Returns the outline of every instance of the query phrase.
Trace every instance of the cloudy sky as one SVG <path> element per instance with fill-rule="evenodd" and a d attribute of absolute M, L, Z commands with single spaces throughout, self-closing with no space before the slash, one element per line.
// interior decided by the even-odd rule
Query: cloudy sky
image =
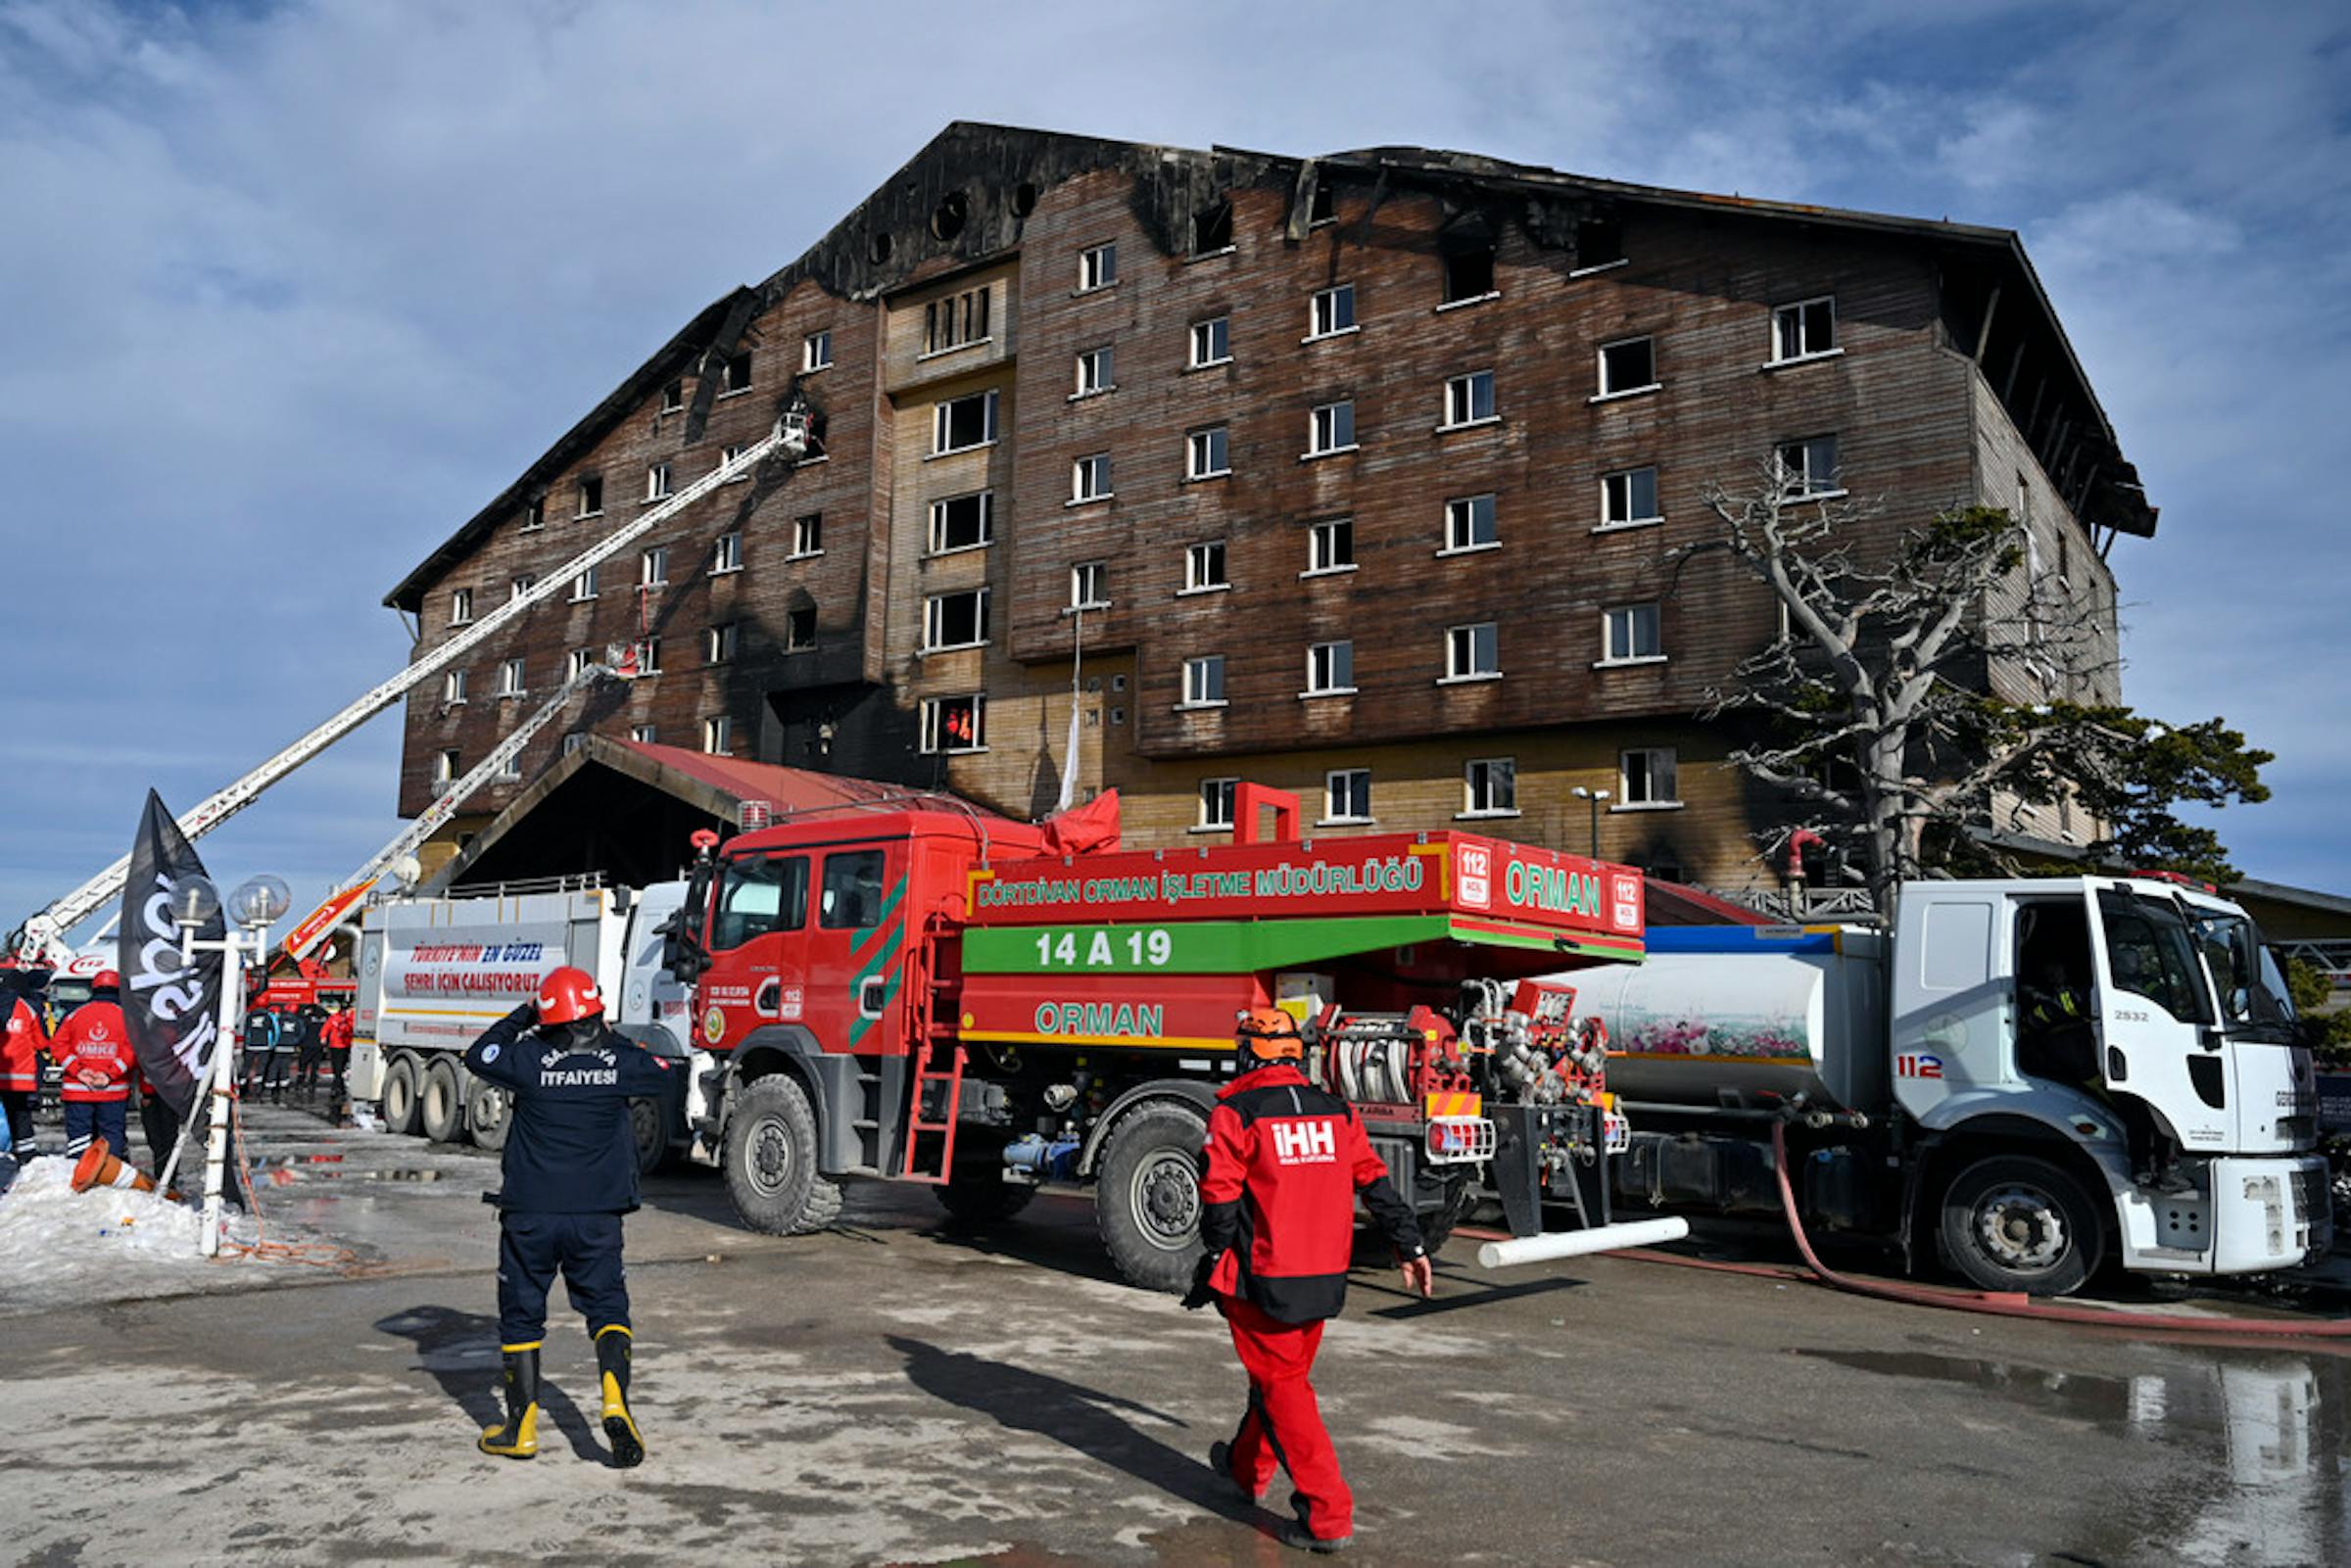
<path fill-rule="evenodd" d="M 0 0 L 0 930 L 120 854 L 150 784 L 182 810 L 401 666 L 408 641 L 381 594 L 703 304 L 787 262 L 952 118 L 982 119 L 1148 141 L 1311 153 L 1393 142 L 1449 146 L 1614 178 L 2017 227 L 2163 517 L 2158 539 L 2115 547 L 2127 607 L 2130 701 L 2166 717 L 2227 716 L 2275 752 L 2274 800 L 2219 824 L 2251 875 L 2351 893 L 2351 831 L 2335 797 L 2351 749 L 2342 716 L 2351 539 L 2340 483 L 2351 385 L 2351 15 L 2339 5 L 1913 4 L 1900 0 L 1741 6 L 1307 4 L 841 6 L 625 3 L 181 4 Z M 313 898 L 392 832 L 398 719 L 386 714 L 204 843 L 222 879 L 276 869 Z"/>

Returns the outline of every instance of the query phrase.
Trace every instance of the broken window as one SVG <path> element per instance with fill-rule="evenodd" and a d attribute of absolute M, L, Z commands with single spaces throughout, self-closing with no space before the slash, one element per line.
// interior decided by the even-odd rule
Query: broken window
<path fill-rule="evenodd" d="M 786 620 L 786 652 L 810 651 L 817 645 L 817 609 L 812 605 L 789 609 Z"/>
<path fill-rule="evenodd" d="M 1640 336 L 1605 345 L 1599 351 L 1599 396 L 1607 397 L 1648 390 L 1657 386 L 1654 339 Z"/>
<path fill-rule="evenodd" d="M 1495 293 L 1495 254 L 1489 246 L 1447 251 L 1443 257 L 1443 304 L 1459 304 L 1487 298 Z"/>
<path fill-rule="evenodd" d="M 987 641 L 987 589 L 979 589 L 935 595 L 926 598 L 925 652 L 980 645 Z"/>
<path fill-rule="evenodd" d="M 1498 624 L 1492 621 L 1449 628 L 1447 635 L 1446 680 L 1463 681 L 1494 677 L 1501 674 L 1498 653 Z"/>
<path fill-rule="evenodd" d="M 1194 593 L 1230 587 L 1226 569 L 1226 546 L 1223 540 L 1192 545 L 1187 548 L 1185 562 L 1185 591 Z"/>
<path fill-rule="evenodd" d="M 1327 180 L 1319 180 L 1310 201 L 1310 225 L 1329 222 L 1335 220 L 1335 186 Z"/>
<path fill-rule="evenodd" d="M 1355 330 L 1357 323 L 1353 284 L 1339 284 L 1316 292 L 1311 299 L 1309 338 L 1320 338 Z"/>
<path fill-rule="evenodd" d="M 1661 521 L 1657 494 L 1656 469 L 1651 465 L 1603 476 L 1603 527 L 1626 527 Z"/>
<path fill-rule="evenodd" d="M 750 391 L 752 382 L 752 353 L 746 350 L 728 356 L 723 362 L 720 392 L 723 397 Z"/>
<path fill-rule="evenodd" d="M 1227 427 L 1219 425 L 1188 433 L 1186 444 L 1186 478 L 1194 480 L 1229 475 Z"/>
<path fill-rule="evenodd" d="M 821 554 L 823 550 L 823 518 L 821 513 L 810 513 L 794 518 L 792 556 L 797 558 Z"/>
<path fill-rule="evenodd" d="M 929 530 L 929 549 L 935 554 L 982 546 L 990 543 L 992 536 L 992 491 L 982 492 L 936 501 L 930 505 Z"/>
<path fill-rule="evenodd" d="M 1107 243 L 1082 250 L 1079 256 L 1078 292 L 1088 292 L 1108 287 L 1117 281 L 1117 249 L 1115 243 Z"/>
<path fill-rule="evenodd" d="M 1184 661 L 1182 706 L 1209 706 L 1224 704 L 1224 659 L 1221 654 L 1189 658 Z"/>
<path fill-rule="evenodd" d="M 983 286 L 926 304 L 925 354 L 936 354 L 984 341 L 990 336 L 990 287 Z"/>
<path fill-rule="evenodd" d="M 576 515 L 581 518 L 600 515 L 603 509 L 602 483 L 600 475 L 582 475 L 577 482 L 577 500 Z"/>
<path fill-rule="evenodd" d="M 1494 372 L 1486 371 L 1451 377 L 1446 384 L 1444 421 L 1446 426 L 1457 426 L 1490 420 L 1496 417 Z"/>
<path fill-rule="evenodd" d="M 1072 502 L 1083 502 L 1107 499 L 1112 495 L 1111 460 L 1109 453 L 1095 453 L 1078 458 L 1073 462 Z"/>
<path fill-rule="evenodd" d="M 1577 224 L 1575 243 L 1575 270 L 1585 270 L 1612 264 L 1625 259 L 1621 225 L 1612 218 L 1589 218 Z"/>
<path fill-rule="evenodd" d="M 1070 604 L 1073 609 L 1107 609 L 1111 603 L 1107 588 L 1107 561 L 1092 561 L 1076 564 L 1071 568 L 1071 592 Z"/>
<path fill-rule="evenodd" d="M 1669 804 L 1678 801 L 1677 762 L 1675 749 L 1667 747 L 1629 748 L 1620 754 L 1619 797 L 1622 804 L 1629 806 Z"/>
<path fill-rule="evenodd" d="M 942 402 L 935 405 L 934 454 L 968 450 L 992 443 L 996 438 L 997 392 L 991 390 Z"/>
<path fill-rule="evenodd" d="M 1233 210 L 1229 201 L 1218 200 L 1194 214 L 1192 254 L 1197 257 L 1212 255 L 1233 247 Z"/>
<path fill-rule="evenodd" d="M 984 748 L 984 695 L 976 693 L 962 696 L 927 699 L 921 705 L 921 750 L 931 753 L 950 753 L 974 751 Z"/>
<path fill-rule="evenodd" d="M 1833 433 L 1782 443 L 1776 452 L 1783 499 L 1794 499 L 1840 494 L 1837 438 Z"/>
<path fill-rule="evenodd" d="M 1659 607 L 1655 602 L 1610 607 L 1603 615 L 1604 645 L 1602 663 L 1617 663 L 1662 658 Z"/>
<path fill-rule="evenodd" d="M 704 662 L 713 665 L 730 662 L 736 657 L 740 630 L 735 622 L 713 624 L 706 628 L 704 634 Z"/>
<path fill-rule="evenodd" d="M 660 412 L 667 413 L 682 411 L 686 405 L 682 379 L 669 381 L 663 390 L 660 406 Z"/>
<path fill-rule="evenodd" d="M 1224 362 L 1230 359 L 1228 317 L 1220 316 L 1191 324 L 1190 343 L 1187 368 L 1198 368 Z"/>
<path fill-rule="evenodd" d="M 1446 504 L 1445 549 L 1453 551 L 1476 549 L 1494 546 L 1498 543 L 1496 497 L 1492 493 L 1449 500 Z"/>
<path fill-rule="evenodd" d="M 1310 444 L 1307 456 L 1319 455 L 1354 450 L 1356 443 L 1353 404 L 1351 400 L 1318 406 L 1312 412 L 1310 419 Z"/>
<path fill-rule="evenodd" d="M 1825 297 L 1775 309 L 1771 359 L 1782 362 L 1824 355 L 1835 348 L 1835 317 L 1833 297 Z"/>

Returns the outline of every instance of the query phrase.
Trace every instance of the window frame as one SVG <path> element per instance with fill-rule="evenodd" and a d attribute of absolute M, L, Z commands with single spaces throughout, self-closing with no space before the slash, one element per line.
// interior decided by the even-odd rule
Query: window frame
<path fill-rule="evenodd" d="M 1302 700 L 1358 694 L 1353 662 L 1354 639 L 1346 638 L 1310 643 L 1307 650 L 1305 686 L 1298 694 Z"/>
<path fill-rule="evenodd" d="M 1495 370 L 1487 369 L 1461 373 L 1448 377 L 1445 386 L 1443 418 L 1436 428 L 1440 433 L 1500 424 Z M 1484 394 L 1485 413 L 1476 412 L 1477 394 L 1481 386 Z M 1457 417 L 1457 391 L 1463 395 L 1459 401 L 1465 412 Z"/>
<path fill-rule="evenodd" d="M 1225 656 L 1220 653 L 1187 656 L 1182 660 L 1180 674 L 1179 700 L 1176 706 L 1177 711 L 1223 708 L 1228 705 L 1225 682 Z M 1204 694 L 1213 687 L 1214 695 Z"/>
<path fill-rule="evenodd" d="M 1070 570 L 1070 598 L 1067 608 L 1071 611 L 1101 611 L 1111 608 L 1113 602 L 1108 591 L 1108 559 L 1091 559 L 1072 563 Z M 1082 596 L 1082 590 L 1089 586 L 1097 590 L 1096 596 Z"/>
<path fill-rule="evenodd" d="M 832 352 L 832 330 L 828 327 L 803 335 L 803 374 L 815 373 L 831 367 L 834 362 Z"/>
<path fill-rule="evenodd" d="M 1199 780 L 1196 791 L 1198 806 L 1195 825 L 1190 831 L 1196 832 L 1229 832 L 1234 830 L 1237 820 L 1237 785 L 1241 782 L 1238 776 L 1213 776 Z"/>
<path fill-rule="evenodd" d="M 740 644 L 740 622 L 736 621 L 712 622 L 703 628 L 703 662 L 707 667 L 733 663 L 738 656 Z"/>
<path fill-rule="evenodd" d="M 1498 619 L 1448 626 L 1446 633 L 1445 653 L 1445 675 L 1436 683 L 1442 686 L 1483 683 L 1502 680 L 1505 673 L 1500 663 Z M 1481 633 L 1491 654 L 1491 665 L 1479 667 L 1477 661 Z"/>
<path fill-rule="evenodd" d="M 1660 390 L 1662 385 L 1656 337 L 1654 333 L 1630 334 L 1599 345 L 1596 350 L 1596 394 L 1586 401 L 1595 404 L 1629 398 Z M 1609 358 L 1611 351 L 1629 348 L 1635 345 L 1644 345 L 1648 356 L 1649 378 L 1645 381 L 1620 387 L 1610 385 Z"/>
<path fill-rule="evenodd" d="M 649 462 L 647 469 L 647 493 L 643 500 L 648 504 L 669 499 L 674 496 L 673 467 L 668 460 Z"/>
<path fill-rule="evenodd" d="M 632 725 L 630 732 L 631 742 L 642 744 L 650 744 L 657 743 L 657 725 L 650 723 Z"/>
<path fill-rule="evenodd" d="M 999 389 L 987 388 L 979 391 L 941 400 L 933 404 L 933 447 L 925 457 L 936 458 L 982 450 L 996 444 L 999 438 L 998 409 Z M 955 409 L 970 404 L 976 401 L 980 404 L 983 434 L 980 439 L 961 445 L 946 445 L 952 439 Z"/>
<path fill-rule="evenodd" d="M 573 576 L 568 602 L 577 603 L 592 602 L 599 596 L 600 590 L 599 571 L 600 563 L 593 564 Z"/>
<path fill-rule="evenodd" d="M 1224 422 L 1188 429 L 1185 438 L 1185 482 L 1199 482 L 1229 477 L 1232 472 L 1230 464 L 1230 426 Z M 1204 455 L 1216 458 L 1216 466 L 1203 466 Z"/>
<path fill-rule="evenodd" d="M 1620 531 L 1660 525 L 1663 521 L 1661 493 L 1656 464 L 1648 463 L 1606 472 L 1601 477 L 1602 499 L 1601 520 L 1592 531 L 1596 533 Z M 1623 483 L 1626 511 L 1632 512 L 1634 499 L 1634 480 L 1643 473 L 1648 475 L 1655 509 L 1651 515 L 1614 518 L 1609 515 L 1612 502 L 1610 487 L 1619 481 Z"/>
<path fill-rule="evenodd" d="M 1310 410 L 1309 444 L 1300 460 L 1310 460 L 1348 453 L 1361 450 L 1356 435 L 1354 412 L 1355 399 L 1345 398 L 1315 405 Z M 1345 410 L 1346 441 L 1321 446 L 1325 414 L 1329 415 L 1330 435 L 1338 435 L 1339 410 Z"/>
<path fill-rule="evenodd" d="M 1360 332 L 1360 321 L 1353 281 L 1330 284 L 1310 294 L 1309 330 L 1300 342 L 1313 343 Z M 1324 326 L 1323 321 L 1326 313 L 1334 324 Z M 1324 301 L 1330 302 L 1331 309 L 1325 312 Z M 1345 317 L 1343 324 L 1337 320 L 1341 312 Z"/>
<path fill-rule="evenodd" d="M 702 722 L 702 752 L 711 755 L 732 755 L 733 737 L 732 715 L 728 714 L 706 715 Z"/>
<path fill-rule="evenodd" d="M 1228 539 L 1221 538 L 1195 542 L 1184 546 L 1184 585 L 1178 592 L 1179 596 L 1230 591 Z M 1207 575 L 1203 565 L 1210 559 L 1209 552 L 1214 552 L 1214 576 Z"/>
<path fill-rule="evenodd" d="M 1187 353 L 1185 368 L 1189 370 L 1205 369 L 1231 362 L 1233 357 L 1230 351 L 1230 316 L 1226 313 L 1200 319 L 1189 323 L 1187 335 Z M 1205 357 L 1200 354 L 1204 335 L 1223 337 L 1223 353 Z"/>
<path fill-rule="evenodd" d="M 1070 497 L 1065 502 L 1066 506 L 1089 505 L 1108 500 L 1116 494 L 1111 452 L 1106 450 L 1080 455 L 1072 460 Z M 1090 483 L 1098 475 L 1098 488 L 1091 487 Z"/>
<path fill-rule="evenodd" d="M 461 758 L 458 748 L 441 748 L 436 753 L 432 784 L 439 785 L 454 784 L 461 772 Z"/>
<path fill-rule="evenodd" d="M 1769 352 L 1766 364 L 1772 366 L 1788 365 L 1837 356 L 1844 352 L 1838 337 L 1835 294 L 1831 293 L 1773 307 L 1771 314 Z M 1824 347 L 1813 347 L 1806 313 L 1816 307 L 1826 307 L 1828 344 Z M 1785 327 L 1791 321 L 1795 322 L 1797 337 L 1802 346 L 1795 353 L 1784 353 Z"/>
<path fill-rule="evenodd" d="M 577 679 L 597 661 L 594 647 L 569 649 L 566 660 L 566 682 Z"/>
<path fill-rule="evenodd" d="M 1838 432 L 1831 431 L 1780 441 L 1774 445 L 1774 459 L 1781 481 L 1780 498 L 1783 503 L 1820 500 L 1840 498 L 1847 493 L 1842 478 L 1842 454 Z M 1815 485 L 1810 461 L 1814 449 L 1825 447 L 1831 459 L 1825 485 Z M 1790 488 L 1789 481 L 1796 473 L 1787 462 L 1790 451 L 1800 453 L 1802 488 Z"/>
<path fill-rule="evenodd" d="M 575 521 L 601 516 L 604 509 L 603 477 L 600 474 L 578 475 L 575 480 Z"/>
<path fill-rule="evenodd" d="M 1617 800 L 1608 807 L 1610 813 L 1677 809 L 1685 804 L 1678 787 L 1678 748 L 1673 746 L 1620 747 L 1617 774 Z M 1661 796 L 1651 794 L 1639 799 L 1633 798 L 1630 761 L 1635 757 L 1653 759 L 1647 764 L 1644 779 L 1646 788 L 1655 791 L 1659 771 L 1655 759 L 1664 758 L 1662 770 L 1668 793 Z"/>
<path fill-rule="evenodd" d="M 641 549 L 639 587 L 647 589 L 666 587 L 668 583 L 667 570 L 668 546 L 654 546 Z"/>
<path fill-rule="evenodd" d="M 1116 390 L 1115 369 L 1115 344 L 1103 344 L 1077 352 L 1075 358 L 1075 382 L 1069 401 L 1075 402 L 1103 395 Z"/>
<path fill-rule="evenodd" d="M 919 652 L 926 655 L 986 646 L 989 641 L 988 613 L 990 590 L 985 584 L 977 587 L 943 592 L 925 595 L 924 642 Z M 945 603 L 965 597 L 973 601 L 972 617 L 975 635 L 972 640 L 954 642 L 943 642 L 936 640 L 945 630 Z"/>
<path fill-rule="evenodd" d="M 454 627 L 469 625 L 475 620 L 473 587 L 463 587 L 452 590 L 449 626 Z"/>
<path fill-rule="evenodd" d="M 1375 823 L 1371 795 L 1372 770 L 1368 767 L 1332 768 L 1325 771 L 1323 813 L 1316 826 L 1367 826 Z M 1339 803 L 1337 784 L 1342 779 L 1351 782 L 1346 805 L 1355 806 L 1353 782 L 1361 781 L 1361 811 L 1334 812 L 1333 807 Z"/>
<path fill-rule="evenodd" d="M 792 521 L 792 546 L 787 560 L 802 560 L 817 557 L 825 553 L 823 543 L 823 511 L 795 515 Z"/>
<path fill-rule="evenodd" d="M 753 373 L 752 351 L 746 349 L 726 356 L 721 364 L 717 397 L 723 399 L 744 395 L 753 390 Z"/>
<path fill-rule="evenodd" d="M 441 703 L 442 707 L 449 707 L 468 704 L 469 670 L 462 668 L 445 672 Z"/>
<path fill-rule="evenodd" d="M 1663 648 L 1661 602 L 1654 599 L 1603 606 L 1601 613 L 1602 642 L 1601 656 L 1593 668 L 1609 668 L 1666 663 L 1670 657 Z M 1628 651 L 1639 647 L 1643 611 L 1656 646 L 1655 652 Z M 1625 617 L 1628 652 L 1615 652 L 1618 616 Z"/>
<path fill-rule="evenodd" d="M 1303 579 L 1338 575 L 1356 571 L 1359 567 L 1355 552 L 1354 530 L 1355 519 L 1350 515 L 1318 520 L 1310 524 L 1307 531 L 1309 566 L 1298 575 Z M 1324 564 L 1317 564 L 1324 537 L 1345 540 L 1345 558 Z"/>
<path fill-rule="evenodd" d="M 743 571 L 743 533 L 739 529 L 722 532 L 713 543 L 712 566 L 707 574 L 714 577 Z"/>
<path fill-rule="evenodd" d="M 1117 261 L 1118 245 L 1114 239 L 1080 249 L 1078 256 L 1078 283 L 1073 292 L 1080 295 L 1096 293 L 1116 285 L 1119 280 Z"/>
<path fill-rule="evenodd" d="M 936 557 L 985 548 L 993 544 L 993 487 L 988 487 L 934 499 L 927 504 L 926 554 Z M 965 501 L 974 501 L 978 536 L 973 542 L 964 544 L 945 544 L 948 508 Z"/>
<path fill-rule="evenodd" d="M 785 618 L 786 632 L 783 651 L 788 655 L 814 651 L 818 647 L 819 635 L 818 608 L 813 604 L 788 607 Z M 806 631 L 804 638 L 800 629 L 804 620 Z"/>
<path fill-rule="evenodd" d="M 500 699 L 527 695 L 527 658 L 523 656 L 509 656 L 501 660 L 498 682 L 493 694 Z"/>
<path fill-rule="evenodd" d="M 1457 246 L 1440 252 L 1440 302 L 1436 309 L 1441 311 L 1478 304 L 1500 297 L 1498 246 Z M 1485 287 L 1457 293 L 1455 283 L 1455 263 L 1473 258 L 1483 258 Z"/>
<path fill-rule="evenodd" d="M 1523 815 L 1517 804 L 1515 756 L 1477 757 L 1464 759 L 1463 806 L 1456 820 L 1489 820 L 1514 818 Z M 1504 781 L 1509 798 L 1507 804 L 1493 804 L 1497 769 Z M 1480 769 L 1485 770 L 1485 792 L 1488 804 L 1478 804 Z"/>
<path fill-rule="evenodd" d="M 918 746 L 922 754 L 950 756 L 975 754 L 988 750 L 985 732 L 986 700 L 984 691 L 923 698 L 920 708 Z M 965 744 L 946 743 L 945 721 L 949 709 L 959 704 L 968 706 L 972 738 Z"/>
<path fill-rule="evenodd" d="M 1500 548 L 1498 494 L 1492 491 L 1468 496 L 1449 498 L 1444 504 L 1442 546 L 1435 553 L 1442 558 Z M 1484 516 L 1491 537 L 1481 542 L 1475 538 L 1477 518 Z M 1466 520 L 1465 537 L 1457 537 L 1457 518 Z"/>

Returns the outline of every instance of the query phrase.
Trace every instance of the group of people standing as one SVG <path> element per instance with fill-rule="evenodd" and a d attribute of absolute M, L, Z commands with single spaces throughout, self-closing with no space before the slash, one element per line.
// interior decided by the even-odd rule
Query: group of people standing
<path fill-rule="evenodd" d="M 331 1009 L 311 1001 L 297 1005 L 257 1007 L 248 1013 L 242 1024 L 243 1075 L 240 1091 L 246 1100 L 284 1103 L 290 1091 L 304 1101 L 315 1100 L 322 1066 L 331 1072 L 330 1105 L 340 1106 L 345 1098 L 347 1069 L 353 1034 L 349 1005 L 338 1002 Z"/>

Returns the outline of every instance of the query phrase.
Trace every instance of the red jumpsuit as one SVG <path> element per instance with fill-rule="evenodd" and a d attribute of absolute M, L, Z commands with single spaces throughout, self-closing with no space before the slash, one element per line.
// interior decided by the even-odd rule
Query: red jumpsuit
<path fill-rule="evenodd" d="M 61 1096 L 65 1104 L 68 1157 L 78 1156 L 95 1135 L 105 1136 L 117 1155 L 124 1153 L 125 1103 L 136 1059 L 120 1005 L 112 1001 L 94 1000 L 79 1007 L 62 1022 L 49 1043 L 49 1053 L 63 1073 Z"/>
<path fill-rule="evenodd" d="M 1313 1085 L 1292 1064 L 1277 1062 L 1240 1075 L 1223 1090 L 1209 1121 L 1201 1233 L 1213 1261 L 1207 1276 L 1251 1384 L 1249 1407 L 1230 1446 L 1233 1479 L 1253 1495 L 1271 1486 L 1277 1467 L 1289 1470 L 1311 1535 L 1333 1540 L 1353 1533 L 1352 1501 L 1309 1379 L 1325 1319 L 1341 1311 L 1353 1243 L 1357 1192 L 1404 1259 L 1423 1252 L 1411 1207 L 1398 1194 L 1352 1106 Z"/>
<path fill-rule="evenodd" d="M 0 1021 L 0 1113 L 5 1113 L 9 1140 L 19 1161 L 29 1158 L 34 1152 L 32 1108 L 40 1086 L 40 1056 L 48 1041 L 38 1014 L 27 999 L 0 989 L 0 1010 L 6 1014 Z"/>

